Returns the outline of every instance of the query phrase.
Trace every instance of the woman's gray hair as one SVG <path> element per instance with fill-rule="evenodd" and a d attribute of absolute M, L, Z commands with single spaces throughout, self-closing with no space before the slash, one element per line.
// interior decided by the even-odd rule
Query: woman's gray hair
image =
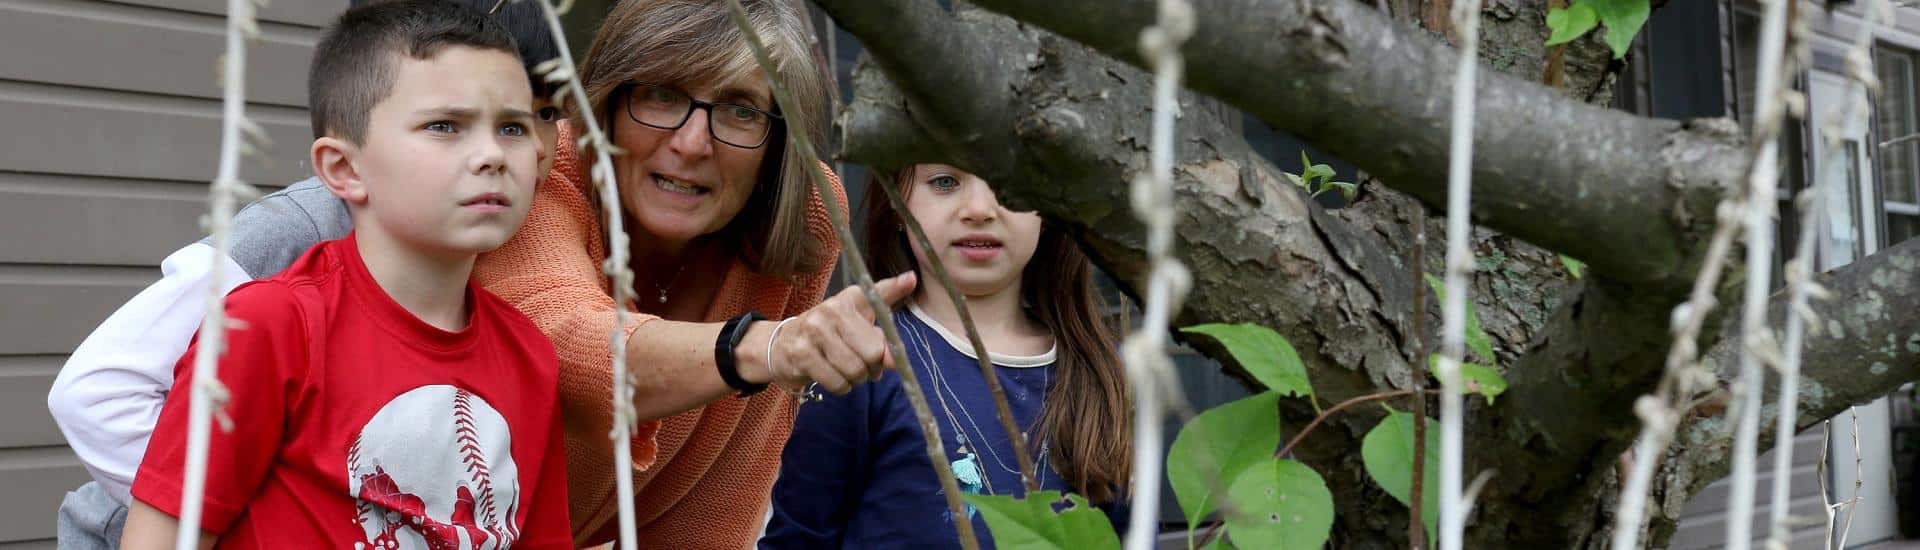
<path fill-rule="evenodd" d="M 792 133 L 804 133 L 814 144 L 826 143 L 827 107 L 832 87 L 811 49 L 808 19 L 793 0 L 741 0 L 750 22 L 767 47 L 780 79 L 797 103 L 775 106 L 784 120 L 775 139 L 768 139 L 768 150 L 751 198 L 723 231 L 741 240 L 747 263 L 760 272 L 790 279 L 817 271 L 832 261 L 825 244 L 809 231 L 808 201 L 813 195 L 808 166 L 793 145 Z M 625 0 L 614 5 L 588 52 L 580 75 L 592 108 L 605 122 L 624 115 L 611 104 L 624 83 L 635 80 L 668 86 L 707 85 L 729 87 L 752 77 L 760 71 L 743 35 L 729 17 L 725 2 L 710 0 Z"/>

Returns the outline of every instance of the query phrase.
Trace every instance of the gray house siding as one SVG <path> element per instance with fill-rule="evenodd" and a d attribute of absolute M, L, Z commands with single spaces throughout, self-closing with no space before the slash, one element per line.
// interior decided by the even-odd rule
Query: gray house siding
<path fill-rule="evenodd" d="M 46 393 L 68 353 L 112 310 L 158 276 L 157 263 L 170 251 L 198 237 L 205 208 L 205 182 L 212 177 L 217 158 L 220 107 L 216 65 L 224 49 L 224 0 L 0 0 L 0 120 L 9 131 L 0 134 L 0 270 L 0 417 L 0 548 L 53 548 L 55 513 L 63 494 L 88 479 L 46 410 Z M 261 36 L 248 49 L 248 112 L 271 137 L 270 161 L 248 160 L 242 174 L 252 183 L 279 186 L 306 176 L 307 129 L 305 71 L 320 26 L 347 5 L 344 1 L 280 1 L 261 11 Z"/>

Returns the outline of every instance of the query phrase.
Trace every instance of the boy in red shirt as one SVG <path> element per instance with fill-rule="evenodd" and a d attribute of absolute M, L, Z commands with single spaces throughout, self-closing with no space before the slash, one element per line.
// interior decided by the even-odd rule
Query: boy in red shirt
<path fill-rule="evenodd" d="M 231 393 L 232 431 L 213 431 L 202 525 L 204 545 L 231 548 L 481 549 L 570 547 L 557 396 L 557 362 L 550 342 L 517 310 L 469 280 L 475 256 L 503 244 L 524 222 L 538 174 L 529 82 L 510 36 L 492 18 L 456 5 L 423 0 L 376 3 L 345 13 L 318 44 L 308 82 L 316 138 L 309 151 L 316 173 L 331 191 L 349 204 L 356 230 L 342 240 L 319 243 L 280 275 L 239 287 L 227 297 L 228 313 L 245 328 L 233 331 L 218 374 Z M 167 401 L 134 485 L 122 548 L 170 547 L 179 524 L 188 405 L 185 393 Z M 176 388 L 190 388 L 195 348 L 176 364 Z"/>

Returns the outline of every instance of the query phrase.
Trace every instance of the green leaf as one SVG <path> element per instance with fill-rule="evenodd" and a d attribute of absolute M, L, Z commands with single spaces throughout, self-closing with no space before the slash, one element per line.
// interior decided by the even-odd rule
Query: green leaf
<path fill-rule="evenodd" d="M 1218 508 L 1219 497 L 1213 494 L 1215 486 L 1224 489 L 1246 469 L 1270 459 L 1280 444 L 1277 406 L 1280 394 L 1269 391 L 1227 403 L 1203 412 L 1180 429 L 1168 454 L 1165 474 L 1190 525 L 1197 525 Z"/>
<path fill-rule="evenodd" d="M 1577 279 L 1582 278 L 1585 265 L 1580 261 L 1564 254 L 1559 254 L 1559 259 L 1572 276 Z"/>
<path fill-rule="evenodd" d="M 1082 550 L 1121 548 L 1118 536 L 1104 513 L 1094 508 L 1081 496 L 1067 493 L 1064 497 L 1070 503 L 1056 514 L 1054 504 L 1063 500 L 1063 494 L 1057 491 L 1037 491 L 1025 497 L 968 494 L 962 495 L 965 501 L 980 511 L 988 526 L 996 547 L 1008 549 Z"/>
<path fill-rule="evenodd" d="M 1580 4 L 1589 5 L 1607 29 L 1604 40 L 1613 49 L 1615 59 L 1624 57 L 1634 38 L 1647 20 L 1650 14 L 1649 0 L 1581 0 Z"/>
<path fill-rule="evenodd" d="M 1350 182 L 1329 182 L 1326 185 L 1339 189 L 1346 201 L 1352 202 L 1357 194 L 1357 184 Z"/>
<path fill-rule="evenodd" d="M 1296 174 L 1283 172 L 1283 173 L 1291 182 L 1293 184 L 1304 189 L 1308 187 L 1307 183 L 1301 176 Z"/>
<path fill-rule="evenodd" d="M 1411 507 L 1410 501 L 1414 444 L 1414 415 L 1396 411 L 1391 413 L 1364 436 L 1361 449 L 1363 464 L 1370 477 L 1393 497 L 1404 505 Z M 1435 541 L 1439 506 L 1439 433 L 1431 419 L 1426 419 L 1427 427 L 1425 446 L 1421 516 L 1430 541 Z"/>
<path fill-rule="evenodd" d="M 1462 380 L 1467 386 L 1463 389 L 1469 393 L 1476 393 L 1484 395 L 1489 405 L 1493 404 L 1495 398 L 1505 392 L 1509 386 L 1507 381 L 1493 368 L 1488 366 L 1462 362 L 1460 373 Z M 1429 356 L 1429 371 L 1437 375 L 1438 362 L 1442 355 L 1434 354 Z"/>
<path fill-rule="evenodd" d="M 1550 9 L 1545 22 L 1552 33 L 1546 44 L 1550 46 L 1566 43 L 1583 35 L 1592 30 L 1598 23 L 1598 16 L 1591 6 L 1581 1 L 1563 9 Z"/>
<path fill-rule="evenodd" d="M 1266 463 L 1247 469 L 1233 482 L 1230 492 L 1237 512 L 1226 517 L 1227 534 L 1238 547 L 1287 550 L 1318 550 L 1327 542 L 1334 517 L 1332 496 L 1321 476 L 1304 464 L 1289 459 L 1272 459 Z"/>
<path fill-rule="evenodd" d="M 1567 42 L 1586 34 L 1598 24 L 1604 24 L 1607 29 L 1603 38 L 1613 51 L 1615 59 L 1624 57 L 1634 38 L 1644 25 L 1650 14 L 1650 0 L 1578 0 L 1566 8 L 1550 10 L 1546 23 L 1552 32 L 1546 45 L 1555 45 Z"/>
<path fill-rule="evenodd" d="M 1472 300 L 1467 300 L 1465 304 L 1466 312 L 1465 342 L 1469 349 L 1475 353 L 1478 358 L 1491 362 L 1496 360 L 1488 334 L 1483 329 L 1477 316 L 1477 308 Z M 1429 273 L 1424 276 L 1438 301 L 1443 303 L 1446 297 L 1443 280 Z"/>
<path fill-rule="evenodd" d="M 1305 169 L 1302 176 L 1307 179 L 1312 180 L 1316 179 L 1323 183 L 1334 176 L 1335 172 L 1329 165 L 1323 164 L 1317 164 Z"/>
<path fill-rule="evenodd" d="M 1295 350 L 1283 336 L 1266 327 L 1255 324 L 1216 324 L 1199 325 L 1183 328 L 1183 332 L 1207 335 L 1220 342 L 1239 364 L 1267 388 L 1287 395 L 1312 397 L 1314 393 L 1307 375 L 1305 366 Z"/>

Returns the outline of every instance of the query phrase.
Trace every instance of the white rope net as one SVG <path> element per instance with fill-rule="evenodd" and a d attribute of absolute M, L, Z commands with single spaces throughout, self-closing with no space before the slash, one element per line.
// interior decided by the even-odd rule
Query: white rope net
<path fill-rule="evenodd" d="M 1125 547 L 1131 550 L 1153 549 L 1157 535 L 1162 467 L 1162 422 L 1168 399 L 1185 402 L 1167 350 L 1168 326 L 1192 285 L 1190 272 L 1172 253 L 1175 196 L 1172 175 L 1174 156 L 1174 122 L 1180 111 L 1177 99 L 1184 63 L 1179 50 L 1195 29 L 1193 7 L 1184 0 L 1159 0 L 1157 23 L 1140 32 L 1141 51 L 1154 76 L 1153 101 L 1149 147 L 1150 173 L 1131 182 L 1131 207 L 1147 227 L 1147 257 L 1150 266 L 1141 328 L 1126 337 L 1122 345 L 1122 354 L 1135 401 L 1131 526 L 1125 537 Z"/>
<path fill-rule="evenodd" d="M 227 1 L 226 50 L 218 66 L 223 93 L 221 142 L 217 173 L 209 188 L 210 214 L 203 220 L 215 249 L 208 275 L 207 309 L 201 325 L 189 396 L 189 423 L 179 529 L 174 543 L 178 549 L 193 549 L 198 547 L 212 425 L 217 417 L 223 430 L 231 430 L 231 423 L 222 410 L 229 399 L 228 389 L 218 380 L 218 362 L 226 347 L 226 332 L 230 325 L 225 313 L 222 259 L 228 257 L 231 249 L 231 225 L 237 201 L 255 195 L 249 186 L 240 180 L 239 165 L 242 155 L 256 154 L 269 144 L 262 129 L 245 117 L 245 41 L 260 36 L 254 16 L 257 0 L 231 0 Z"/>
<path fill-rule="evenodd" d="M 1461 1 L 1452 5 L 1452 19 L 1455 27 L 1460 58 L 1453 85 L 1452 120 L 1448 182 L 1447 235 L 1442 313 L 1442 358 L 1437 362 L 1436 374 L 1443 389 L 1440 404 L 1441 454 L 1440 458 L 1439 533 L 1441 550 L 1462 550 L 1468 503 L 1463 497 L 1464 473 L 1464 398 L 1460 364 L 1465 354 L 1467 279 L 1474 265 L 1469 243 L 1472 229 L 1470 209 L 1475 98 L 1475 86 L 1479 61 L 1477 57 L 1479 37 L 1480 3 Z"/>
<path fill-rule="evenodd" d="M 1808 304 L 1810 299 L 1824 298 L 1829 292 L 1811 279 L 1815 269 L 1817 236 L 1825 223 L 1827 189 L 1834 185 L 1844 186 L 1850 184 L 1831 170 L 1822 170 L 1821 175 L 1832 179 L 1824 182 L 1819 178 L 1800 193 L 1796 202 L 1802 215 L 1793 259 L 1786 263 L 1784 275 L 1788 286 L 1789 303 L 1786 310 L 1784 339 L 1776 367 L 1781 377 L 1776 404 L 1776 416 L 1773 480 L 1790 480 L 1794 447 L 1791 442 L 1796 430 L 1800 372 L 1804 338 L 1808 325 L 1819 327 L 1819 319 Z M 1892 6 L 1885 0 L 1869 0 L 1855 39 L 1845 56 L 1845 75 L 1848 81 L 1841 104 L 1835 107 L 1820 125 L 1826 151 L 1817 166 L 1830 167 L 1846 162 L 1843 144 L 1852 120 L 1865 119 L 1871 103 L 1863 100 L 1869 94 L 1878 95 L 1880 86 L 1870 58 L 1876 28 L 1881 21 L 1892 17 Z M 1771 487 L 1767 545 L 1768 550 L 1785 550 L 1790 540 L 1790 483 L 1776 481 Z M 1791 29 L 1797 36 L 1794 42 L 1806 47 L 1806 25 L 1798 24 Z M 1854 424 L 1856 453 L 1858 459 L 1858 425 Z M 1830 522 L 1833 514 L 1830 507 L 1826 513 Z"/>

